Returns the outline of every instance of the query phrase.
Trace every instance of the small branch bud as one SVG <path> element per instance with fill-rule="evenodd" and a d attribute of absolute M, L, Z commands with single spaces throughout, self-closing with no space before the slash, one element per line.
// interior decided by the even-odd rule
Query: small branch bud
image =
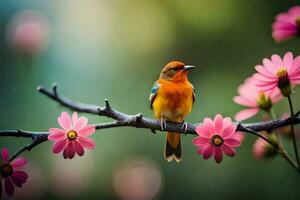
<path fill-rule="evenodd" d="M 105 99 L 105 107 L 107 110 L 111 110 L 111 107 L 109 103 L 108 99 Z"/>
<path fill-rule="evenodd" d="M 42 90 L 42 86 L 40 85 L 39 86 L 38 85 L 36 89 L 38 90 L 36 91 L 41 91 Z"/>
<path fill-rule="evenodd" d="M 52 87 L 55 97 L 59 96 L 58 95 L 57 90 L 57 83 L 54 83 Z"/>
<path fill-rule="evenodd" d="M 141 121 L 143 117 L 142 113 L 138 113 L 136 116 L 136 122 L 140 122 Z"/>

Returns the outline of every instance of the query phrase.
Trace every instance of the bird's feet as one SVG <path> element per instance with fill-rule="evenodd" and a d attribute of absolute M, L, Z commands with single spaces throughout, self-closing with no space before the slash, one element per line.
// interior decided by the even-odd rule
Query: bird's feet
<path fill-rule="evenodd" d="M 162 115 L 161 120 L 161 129 L 162 131 L 167 129 L 167 125 L 166 120 Z"/>
<path fill-rule="evenodd" d="M 188 126 L 187 122 L 183 121 L 182 128 L 183 129 L 185 134 L 187 133 L 187 130 Z"/>

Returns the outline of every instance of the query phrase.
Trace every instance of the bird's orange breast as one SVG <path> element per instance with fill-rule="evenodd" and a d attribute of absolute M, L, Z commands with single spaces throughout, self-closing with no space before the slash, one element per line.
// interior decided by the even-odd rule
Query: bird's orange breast
<path fill-rule="evenodd" d="M 168 120 L 182 122 L 184 117 L 190 113 L 192 109 L 193 101 L 193 89 L 191 84 L 187 81 L 173 83 L 175 82 L 165 81 L 162 80 L 157 82 L 161 83 L 160 84 L 160 88 L 155 99 L 153 103 L 153 108 L 156 118 L 160 119 L 162 115 Z"/>

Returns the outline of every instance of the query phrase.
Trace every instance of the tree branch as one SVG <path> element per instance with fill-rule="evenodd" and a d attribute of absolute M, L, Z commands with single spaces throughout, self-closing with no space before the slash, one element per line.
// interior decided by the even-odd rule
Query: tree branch
<path fill-rule="evenodd" d="M 105 98 L 105 107 L 100 107 L 95 105 L 79 103 L 71 100 L 65 97 L 61 96 L 57 93 L 57 86 L 55 85 L 52 90 L 47 89 L 42 86 L 38 86 L 38 91 L 50 98 L 54 100 L 62 105 L 76 111 L 85 113 L 96 114 L 100 116 L 105 116 L 117 120 L 116 124 L 106 127 L 107 128 L 122 126 L 129 126 L 139 128 L 143 128 L 155 130 L 161 130 L 160 121 L 147 118 L 143 117 L 142 114 L 132 115 L 126 114 L 118 111 L 114 109 L 110 106 L 109 101 Z M 281 119 L 263 122 L 251 123 L 244 124 L 239 122 L 235 122 L 238 124 L 237 131 L 242 131 L 249 132 L 249 129 L 256 132 L 266 130 L 270 130 L 282 127 L 293 124 L 297 124 L 300 123 L 300 118 L 296 115 L 286 119 Z M 192 134 L 196 135 L 195 126 L 200 125 L 200 123 L 196 124 L 188 124 L 186 132 L 182 129 L 182 124 L 180 123 L 168 122 L 166 131 L 182 133 L 187 134 Z"/>
<path fill-rule="evenodd" d="M 36 146 L 45 141 L 49 139 L 47 138 L 49 134 L 48 132 L 33 132 L 21 130 L 0 130 L 0 136 L 7 136 L 22 137 L 31 138 L 32 140 L 32 142 L 24 146 L 14 154 L 13 155 L 10 159 L 10 161 L 11 161 L 17 157 L 19 155 L 25 151 L 29 151 Z"/>
<path fill-rule="evenodd" d="M 114 121 L 105 123 L 95 124 L 96 129 L 104 129 L 118 127 L 129 127 L 142 128 L 152 130 L 162 130 L 160 121 L 143 117 L 141 113 L 133 115 L 123 113 L 116 110 L 110 105 L 108 100 L 106 98 L 104 107 L 76 102 L 63 96 L 59 95 L 56 84 L 51 88 L 53 89 L 48 89 L 42 86 L 38 86 L 37 90 L 51 99 L 57 102 L 63 106 L 75 111 L 80 112 L 94 114 L 100 116 L 104 116 L 114 120 Z M 249 132 L 250 133 L 262 131 L 266 130 L 270 130 L 282 127 L 293 124 L 297 124 L 300 123 L 300 119 L 298 116 L 300 112 L 297 113 L 297 114 L 286 119 L 281 119 L 263 122 L 251 123 L 246 123 L 236 122 L 237 126 L 237 131 Z M 50 132 L 34 132 L 19 130 L 0 130 L 0 137 L 4 136 L 25 137 L 33 139 L 31 143 L 25 146 L 14 154 L 11 159 L 12 160 L 26 150 L 29 151 L 36 146 L 45 141 L 47 141 L 47 137 Z M 173 122 L 167 122 L 167 126 L 165 131 L 174 132 L 185 134 L 190 134 L 197 135 L 195 128 L 196 126 L 201 125 L 201 123 L 195 124 L 187 124 L 187 128 L 186 131 L 182 129 L 182 124 Z"/>

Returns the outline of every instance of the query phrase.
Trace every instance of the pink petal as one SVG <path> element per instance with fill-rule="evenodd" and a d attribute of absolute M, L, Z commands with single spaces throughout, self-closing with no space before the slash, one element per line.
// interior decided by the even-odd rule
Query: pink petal
<path fill-rule="evenodd" d="M 300 56 L 297 56 L 294 60 L 292 65 L 289 71 L 289 75 L 291 76 L 295 76 L 293 75 L 298 72 L 299 69 L 300 71 Z"/>
<path fill-rule="evenodd" d="M 277 88 L 275 88 L 269 95 L 269 97 L 272 103 L 274 104 L 278 102 L 284 98 L 279 89 Z"/>
<path fill-rule="evenodd" d="M 28 177 L 27 173 L 26 173 L 22 171 L 14 171 L 12 175 L 11 176 L 12 180 L 14 184 L 20 187 L 26 182 Z"/>
<path fill-rule="evenodd" d="M 253 79 L 254 78 L 259 81 L 270 82 L 275 82 L 278 78 L 276 76 L 270 77 L 262 75 L 264 74 L 257 73 L 253 75 Z"/>
<path fill-rule="evenodd" d="M 257 106 L 256 102 L 252 101 L 249 100 L 243 97 L 239 96 L 235 96 L 233 99 L 234 102 L 241 105 L 249 107 L 253 107 Z"/>
<path fill-rule="evenodd" d="M 9 159 L 9 153 L 7 148 L 2 148 L 1 154 L 3 163 L 8 163 Z"/>
<path fill-rule="evenodd" d="M 212 119 L 211 119 L 207 117 L 205 119 L 204 117 L 203 125 L 206 126 L 206 127 L 211 135 L 212 134 L 216 131 L 215 130 L 213 124 L 213 123 Z"/>
<path fill-rule="evenodd" d="M 258 86 L 261 88 L 256 88 L 257 91 L 262 91 L 261 87 L 264 87 L 269 86 L 273 84 L 276 84 L 278 82 L 278 78 L 272 79 L 268 79 L 270 78 L 264 77 L 262 79 L 262 75 L 257 73 L 253 75 L 253 80 L 254 84 L 256 87 Z"/>
<path fill-rule="evenodd" d="M 224 139 L 225 139 L 231 136 L 235 133 L 236 126 L 232 124 L 233 125 L 230 125 L 225 128 L 224 129 L 222 134 Z"/>
<path fill-rule="evenodd" d="M 293 84 L 298 84 L 296 85 L 300 84 L 300 77 L 299 79 L 295 80 L 292 81 Z"/>
<path fill-rule="evenodd" d="M 276 81 L 272 82 L 266 82 L 258 80 L 257 81 L 256 79 L 255 84 L 259 91 L 264 92 L 271 92 L 276 86 L 277 88 L 277 82 L 279 81 L 274 82 Z"/>
<path fill-rule="evenodd" d="M 91 139 L 87 137 L 78 137 L 78 140 L 80 144 L 84 147 L 88 149 L 94 149 L 96 145 L 94 141 Z"/>
<path fill-rule="evenodd" d="M 257 84 L 257 85 L 261 91 L 268 92 L 268 91 L 272 92 L 277 86 L 277 81 L 273 83 L 270 82 L 270 83 Z"/>
<path fill-rule="evenodd" d="M 79 135 L 82 136 L 89 136 L 96 132 L 96 131 L 95 127 L 91 125 L 88 125 L 86 126 L 80 130 L 78 132 Z"/>
<path fill-rule="evenodd" d="M 275 42 L 281 42 L 297 35 L 297 29 L 283 30 L 279 29 L 281 30 L 275 30 L 272 34 L 273 38 L 277 41 Z"/>
<path fill-rule="evenodd" d="M 226 138 L 225 140 L 224 138 L 224 143 L 229 146 L 232 147 L 237 147 L 241 145 L 241 142 L 238 140 L 234 138 Z"/>
<path fill-rule="evenodd" d="M 273 22 L 272 28 L 274 32 L 282 31 L 286 31 L 288 32 L 292 31 L 293 32 L 297 31 L 297 27 L 296 24 L 288 22 L 275 22 L 274 24 Z"/>
<path fill-rule="evenodd" d="M 261 74 L 267 77 L 272 78 L 274 77 L 274 74 L 273 74 L 269 71 L 263 66 L 262 65 L 259 65 L 255 66 L 256 71 Z"/>
<path fill-rule="evenodd" d="M 291 7 L 288 11 L 288 14 L 294 17 L 299 17 L 300 15 L 300 6 L 295 6 Z"/>
<path fill-rule="evenodd" d="M 72 121 L 74 125 L 77 121 L 78 120 L 78 116 L 77 112 L 74 112 L 72 116 Z"/>
<path fill-rule="evenodd" d="M 210 158 L 212 156 L 214 149 L 215 148 L 211 145 L 210 145 L 204 150 L 203 154 L 203 158 L 206 159 Z"/>
<path fill-rule="evenodd" d="M 288 52 L 284 55 L 283 62 L 284 65 L 288 70 L 289 71 L 292 65 L 293 61 L 293 56 L 292 52 Z"/>
<path fill-rule="evenodd" d="M 273 65 L 276 69 L 276 70 L 281 67 L 283 67 L 283 63 L 281 58 L 277 54 L 273 54 L 271 58 L 271 59 L 273 63 Z"/>
<path fill-rule="evenodd" d="M 50 134 L 48 135 L 48 139 L 51 140 L 57 141 L 58 140 L 62 140 L 66 138 L 66 132 L 64 130 L 56 128 L 50 128 L 49 130 Z"/>
<path fill-rule="evenodd" d="M 197 154 L 202 155 L 203 154 L 205 149 L 203 148 L 201 148 L 197 150 Z"/>
<path fill-rule="evenodd" d="M 212 119 L 211 119 L 207 117 L 205 118 L 204 118 L 203 122 L 205 125 L 209 125 L 213 126 L 213 122 Z"/>
<path fill-rule="evenodd" d="M 272 92 L 277 86 L 277 82 L 273 83 L 266 83 L 268 84 L 263 86 L 257 85 L 261 91 L 268 92 L 268 91 Z"/>
<path fill-rule="evenodd" d="M 66 152 L 67 148 L 65 148 L 63 152 L 63 155 L 64 159 L 67 159 L 68 157 Z"/>
<path fill-rule="evenodd" d="M 12 183 L 18 187 L 22 187 L 22 184 L 20 180 L 12 176 L 10 177 L 12 182 Z"/>
<path fill-rule="evenodd" d="M 73 142 L 69 142 L 67 148 L 65 149 L 66 151 L 66 156 L 70 159 L 72 159 L 75 155 L 75 150 Z"/>
<path fill-rule="evenodd" d="M 269 59 L 265 58 L 264 60 L 263 58 L 263 65 L 265 66 L 267 70 L 271 72 L 272 74 L 276 75 L 277 68 L 275 68 L 275 67 L 271 61 Z"/>
<path fill-rule="evenodd" d="M 84 155 L 84 150 L 81 144 L 75 140 L 74 141 L 74 145 L 76 153 L 80 156 Z"/>
<path fill-rule="evenodd" d="M 77 131 L 85 127 L 85 125 L 86 127 L 88 123 L 88 119 L 84 117 L 80 117 L 74 125 L 73 129 L 76 131 Z"/>
<path fill-rule="evenodd" d="M 223 158 L 223 154 L 221 148 L 219 147 L 215 147 L 214 150 L 214 158 L 217 163 L 220 163 L 221 162 Z"/>
<path fill-rule="evenodd" d="M 5 190 L 7 194 L 7 195 L 12 196 L 14 192 L 14 187 L 10 179 L 11 178 L 6 177 L 8 178 L 5 178 Z"/>
<path fill-rule="evenodd" d="M 289 75 L 289 79 L 292 80 L 299 79 L 300 75 L 300 69 L 299 67 L 299 71 L 298 71 L 292 75 Z"/>
<path fill-rule="evenodd" d="M 212 130 L 211 132 L 212 126 L 210 127 L 208 127 L 203 124 L 204 125 L 197 126 L 195 129 L 197 133 L 199 136 L 208 138 L 211 136 Z"/>
<path fill-rule="evenodd" d="M 238 121 L 244 120 L 250 118 L 255 115 L 259 112 L 259 108 L 251 108 L 249 109 L 245 109 L 240 111 L 235 115 L 235 119 Z"/>
<path fill-rule="evenodd" d="M 61 127 L 66 131 L 69 131 L 71 129 L 72 123 L 71 118 L 67 112 L 62 112 L 61 116 L 59 117 L 58 118 L 58 122 Z"/>
<path fill-rule="evenodd" d="M 25 166 L 27 164 L 27 160 L 24 158 L 21 157 L 17 159 L 12 163 L 12 166 L 15 170 L 15 168 L 19 168 Z"/>
<path fill-rule="evenodd" d="M 225 117 L 223 121 L 223 125 L 224 129 L 228 126 L 232 125 L 232 121 L 230 117 Z"/>
<path fill-rule="evenodd" d="M 246 135 L 242 132 L 238 132 L 238 131 L 231 137 L 241 142 L 244 140 L 245 136 Z"/>
<path fill-rule="evenodd" d="M 205 145 L 210 144 L 210 141 L 212 141 L 208 138 L 200 137 L 198 137 L 194 139 L 193 142 L 194 144 L 198 146 L 202 146 Z"/>
<path fill-rule="evenodd" d="M 290 18 L 288 14 L 284 12 L 283 13 L 279 13 L 276 17 L 276 21 L 290 21 Z"/>
<path fill-rule="evenodd" d="M 66 147 L 67 143 L 67 139 L 65 139 L 63 140 L 58 141 L 53 145 L 52 149 L 53 153 L 59 153 Z"/>
<path fill-rule="evenodd" d="M 222 148 L 223 152 L 228 156 L 233 157 L 236 153 L 234 149 L 224 144 L 223 143 Z"/>
<path fill-rule="evenodd" d="M 214 126 L 215 132 L 220 133 L 221 133 L 221 132 L 223 128 L 223 117 L 219 114 L 217 114 L 214 119 Z"/>

